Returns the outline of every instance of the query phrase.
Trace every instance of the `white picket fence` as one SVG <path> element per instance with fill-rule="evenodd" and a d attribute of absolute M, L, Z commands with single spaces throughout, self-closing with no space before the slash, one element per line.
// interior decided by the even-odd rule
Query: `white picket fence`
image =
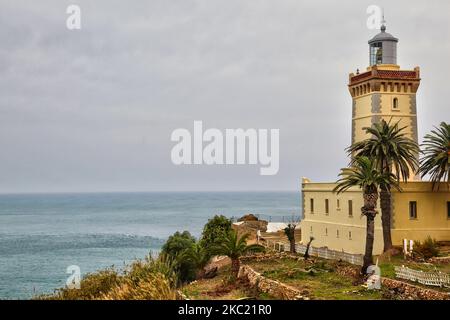
<path fill-rule="evenodd" d="M 426 285 L 432 286 L 445 287 L 450 288 L 450 275 L 439 271 L 431 272 L 425 272 L 420 270 L 416 270 L 403 266 L 396 266 L 395 269 L 396 277 L 402 279 L 408 280 Z"/>
<path fill-rule="evenodd" d="M 348 262 L 353 264 L 363 266 L 363 255 L 357 254 L 352 254 L 340 251 L 331 250 L 325 247 L 319 248 L 314 247 L 310 247 L 309 252 L 310 256 L 314 256 L 322 258 L 336 260 L 340 260 Z M 266 246 L 277 251 L 284 252 L 289 252 L 290 248 L 290 244 L 286 242 L 283 242 L 267 240 L 266 242 Z M 302 254 L 306 253 L 306 245 L 296 244 L 296 252 Z"/>

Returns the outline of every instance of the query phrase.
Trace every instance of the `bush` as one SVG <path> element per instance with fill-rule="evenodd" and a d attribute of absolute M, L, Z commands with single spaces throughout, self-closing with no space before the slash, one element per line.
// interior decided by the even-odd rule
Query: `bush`
<path fill-rule="evenodd" d="M 152 257 L 152 255 L 148 255 L 145 260 L 140 260 L 133 262 L 125 272 L 124 274 L 124 278 L 129 279 L 132 285 L 138 286 L 141 281 L 146 279 L 150 279 L 154 274 L 158 274 L 163 276 L 168 281 L 170 286 L 174 288 L 176 287 L 178 281 L 177 266 L 176 261 L 164 254 L 160 254 L 157 258 Z"/>
<path fill-rule="evenodd" d="M 154 258 L 149 255 L 145 260 L 140 260 L 133 263 L 121 274 L 112 269 L 103 270 L 84 276 L 80 283 L 80 289 L 73 289 L 63 288 L 58 290 L 52 295 L 44 295 L 36 297 L 34 299 L 49 300 L 89 300 L 116 299 L 139 300 L 143 299 L 160 300 L 176 299 L 177 295 L 176 292 L 177 276 L 174 262 L 164 255 Z"/>
<path fill-rule="evenodd" d="M 165 275 L 161 273 L 150 273 L 145 279 L 139 278 L 137 282 L 133 279 L 127 278 L 122 282 L 122 284 L 114 288 L 106 294 L 102 296 L 102 299 L 107 300 L 177 300 L 177 293 L 171 285 L 171 280 L 167 279 Z"/>
<path fill-rule="evenodd" d="M 196 242 L 195 238 L 187 231 L 181 232 L 183 233 L 177 232 L 169 237 L 165 244 L 163 245 L 161 253 L 174 261 L 177 273 L 178 273 L 180 283 L 181 282 L 187 282 L 195 279 L 196 277 L 197 268 L 193 262 L 189 259 L 185 259 L 185 253 L 192 250 Z"/>
<path fill-rule="evenodd" d="M 415 241 L 414 244 L 414 249 L 413 251 L 421 257 L 425 259 L 430 259 L 430 258 L 438 256 L 439 252 L 439 246 L 436 240 L 432 239 L 429 235 L 426 240 L 422 243 L 419 241 Z"/>
<path fill-rule="evenodd" d="M 216 247 L 222 243 L 232 229 L 232 225 L 231 220 L 222 215 L 216 215 L 205 224 L 200 241 L 200 245 L 208 251 L 211 257 L 212 254 L 213 256 L 212 249 Z"/>
<path fill-rule="evenodd" d="M 66 287 L 56 290 L 54 294 L 37 296 L 35 299 L 48 300 L 92 300 L 99 299 L 104 294 L 108 292 L 113 288 L 120 284 L 121 280 L 121 276 L 116 271 L 111 268 L 111 269 L 102 270 L 95 273 L 88 274 L 82 278 L 80 285 L 80 289 L 70 289 Z"/>

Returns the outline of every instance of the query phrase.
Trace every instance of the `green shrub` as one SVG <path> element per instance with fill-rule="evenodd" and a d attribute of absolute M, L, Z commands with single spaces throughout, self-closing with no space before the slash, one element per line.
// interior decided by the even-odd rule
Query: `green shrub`
<path fill-rule="evenodd" d="M 232 225 L 231 220 L 222 215 L 215 215 L 213 218 L 208 220 L 203 229 L 202 235 L 200 239 L 200 245 L 210 254 L 208 255 L 213 256 L 212 249 L 220 245 L 224 240 L 232 229 Z"/>
<path fill-rule="evenodd" d="M 196 241 L 194 237 L 187 231 L 181 233 L 177 232 L 170 236 L 164 245 L 163 245 L 161 253 L 174 261 L 179 278 L 179 282 L 186 282 L 194 280 L 196 278 L 197 268 L 195 264 L 191 259 L 186 259 L 185 256 L 186 252 L 191 251 L 195 245 Z"/>
<path fill-rule="evenodd" d="M 134 262 L 125 270 L 124 274 L 124 278 L 130 281 L 131 285 L 137 286 L 143 280 L 151 278 L 152 275 L 155 274 L 163 275 L 165 279 L 169 282 L 169 285 L 174 288 L 176 287 L 178 281 L 177 266 L 176 261 L 164 254 L 160 254 L 156 259 L 150 254 L 143 260 L 139 260 Z"/>
<path fill-rule="evenodd" d="M 430 259 L 430 258 L 438 256 L 439 252 L 439 246 L 436 240 L 432 239 L 429 235 L 426 240 L 422 243 L 419 241 L 415 241 L 414 244 L 414 249 L 413 251 L 421 257 L 425 259 Z"/>

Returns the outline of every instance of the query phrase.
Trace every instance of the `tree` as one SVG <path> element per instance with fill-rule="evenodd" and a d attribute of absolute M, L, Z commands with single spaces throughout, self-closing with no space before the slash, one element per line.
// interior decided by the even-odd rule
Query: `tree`
<path fill-rule="evenodd" d="M 387 175 L 394 174 L 398 184 L 402 179 L 405 183 L 410 176 L 411 169 L 414 172 L 418 167 L 418 159 L 419 149 L 416 142 L 406 136 L 404 132 L 405 127 L 399 127 L 398 122 L 393 125 L 383 120 L 381 122 L 373 124 L 373 126 L 363 128 L 371 137 L 362 141 L 353 144 L 347 150 L 352 159 L 351 164 L 354 163 L 356 157 L 364 156 L 370 158 L 374 163 L 375 168 L 381 173 Z M 383 183 L 380 186 L 380 201 L 382 216 L 381 215 L 382 222 L 384 247 L 383 251 L 386 252 L 392 248 L 391 226 L 392 212 L 392 204 L 391 185 Z"/>
<path fill-rule="evenodd" d="M 309 241 L 308 241 L 304 255 L 304 259 L 306 260 L 309 259 L 310 255 L 309 254 L 310 247 L 312 242 L 314 239 L 315 238 L 311 236 Z"/>
<path fill-rule="evenodd" d="M 290 253 L 296 253 L 295 240 L 295 229 L 298 224 L 298 221 L 295 220 L 293 216 L 292 219 L 289 223 L 288 223 L 286 228 L 284 228 L 284 232 L 288 239 L 290 243 Z"/>
<path fill-rule="evenodd" d="M 196 267 L 191 260 L 184 259 L 185 252 L 191 250 L 196 243 L 195 239 L 187 230 L 181 233 L 177 231 L 177 232 L 170 236 L 164 245 L 163 245 L 161 253 L 167 255 L 167 257 L 174 259 L 179 276 L 180 281 L 183 282 L 194 280 L 196 276 Z"/>
<path fill-rule="evenodd" d="M 215 254 L 228 256 L 232 262 L 231 266 L 231 270 L 233 278 L 237 278 L 240 267 L 240 262 L 239 258 L 249 252 L 259 252 L 264 251 L 264 247 L 256 244 L 247 245 L 247 241 L 249 234 L 244 234 L 240 238 L 235 230 L 231 230 L 226 236 L 221 244 L 217 245 L 213 250 Z"/>
<path fill-rule="evenodd" d="M 442 122 L 439 127 L 432 130 L 430 134 L 425 135 L 423 144 L 421 144 L 423 157 L 420 160 L 419 172 L 423 178 L 426 174 L 430 174 L 432 183 L 432 189 L 439 188 L 439 181 L 446 181 L 449 188 L 450 184 L 450 124 Z"/>
<path fill-rule="evenodd" d="M 364 262 L 360 273 L 365 274 L 368 267 L 373 264 L 373 259 L 374 227 L 374 222 L 377 212 L 376 208 L 378 199 L 378 190 L 381 185 L 388 185 L 399 188 L 396 178 L 392 173 L 381 173 L 377 171 L 374 161 L 366 157 L 363 156 L 354 158 L 353 166 L 349 168 L 345 168 L 341 169 L 340 177 L 334 190 L 340 193 L 345 191 L 352 187 L 356 186 L 360 187 L 363 191 L 364 206 L 361 209 L 362 214 L 366 217 L 367 221 L 366 230 L 366 238 L 364 260 Z"/>
<path fill-rule="evenodd" d="M 198 242 L 190 248 L 184 251 L 181 257 L 184 260 L 190 262 L 192 266 L 196 269 L 196 278 L 199 279 L 203 278 L 205 275 L 205 268 L 208 264 L 210 260 L 210 256 L 206 249 Z"/>
<path fill-rule="evenodd" d="M 218 245 L 225 239 L 227 235 L 232 229 L 232 225 L 231 220 L 222 215 L 215 215 L 213 218 L 208 220 L 203 229 L 202 235 L 200 240 L 200 244 L 206 251 L 211 257 L 212 253 L 211 250 Z"/>

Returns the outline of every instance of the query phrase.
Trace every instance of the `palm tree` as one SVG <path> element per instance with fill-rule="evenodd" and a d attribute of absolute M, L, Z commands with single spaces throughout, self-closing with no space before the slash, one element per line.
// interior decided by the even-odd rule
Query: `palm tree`
<path fill-rule="evenodd" d="M 402 179 L 405 183 L 410 176 L 411 171 L 415 171 L 418 166 L 418 159 L 419 149 L 417 143 L 411 139 L 407 137 L 403 130 L 407 127 L 399 127 L 398 122 L 393 125 L 383 120 L 381 122 L 373 124 L 373 127 L 365 127 L 364 129 L 371 137 L 362 141 L 355 143 L 346 150 L 352 158 L 360 156 L 365 156 L 373 159 L 376 169 L 381 173 L 389 175 L 394 173 L 397 183 Z M 386 252 L 392 248 L 391 228 L 392 210 L 392 204 L 391 185 L 383 183 L 380 186 L 380 200 L 384 247 L 383 251 Z"/>
<path fill-rule="evenodd" d="M 425 135 L 423 144 L 421 145 L 423 148 L 422 152 L 424 155 L 420 162 L 419 172 L 423 178 L 426 174 L 430 174 L 433 188 L 434 190 L 436 186 L 439 188 L 439 181 L 446 181 L 449 188 L 450 184 L 450 124 L 442 122 L 439 127 L 432 130 L 430 134 Z"/>
<path fill-rule="evenodd" d="M 340 178 L 337 182 L 337 185 L 333 191 L 340 193 L 345 191 L 354 186 L 360 187 L 363 191 L 364 206 L 361 209 L 362 215 L 366 216 L 367 221 L 366 234 L 366 240 L 364 261 L 361 273 L 365 274 L 368 267 L 373 264 L 373 258 L 372 258 L 374 238 L 374 222 L 377 212 L 376 208 L 378 199 L 378 190 L 381 185 L 390 185 L 398 189 L 398 184 L 396 181 L 396 177 L 391 173 L 380 173 L 375 166 L 375 162 L 364 156 L 354 158 L 353 166 L 349 168 L 345 168 L 341 169 Z"/>
<path fill-rule="evenodd" d="M 219 245 L 213 250 L 215 254 L 228 256 L 231 260 L 231 270 L 233 278 L 237 278 L 240 267 L 240 262 L 239 258 L 249 252 L 259 252 L 264 251 L 264 247 L 256 244 L 247 245 L 247 241 L 249 234 L 247 233 L 239 237 L 235 230 L 231 230 L 226 236 L 221 244 Z"/>
<path fill-rule="evenodd" d="M 210 255 L 206 248 L 198 242 L 192 245 L 193 246 L 182 253 L 180 257 L 181 260 L 186 261 L 193 265 L 197 271 L 196 276 L 197 279 L 200 279 L 204 277 L 206 272 L 205 268 L 208 264 L 210 260 Z"/>

